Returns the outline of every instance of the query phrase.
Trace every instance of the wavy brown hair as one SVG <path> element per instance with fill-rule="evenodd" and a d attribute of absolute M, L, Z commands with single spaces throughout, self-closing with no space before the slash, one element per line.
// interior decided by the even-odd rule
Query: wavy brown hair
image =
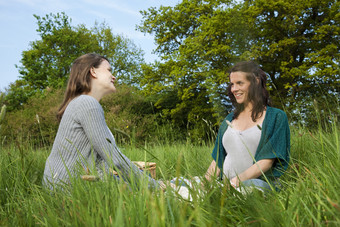
<path fill-rule="evenodd" d="M 107 58 L 98 54 L 92 53 L 87 54 L 83 55 L 76 59 L 73 63 L 70 72 L 70 74 L 63 102 L 59 108 L 57 115 L 57 119 L 60 121 L 68 104 L 75 98 L 82 94 L 88 94 L 91 90 L 91 75 L 90 71 L 92 67 L 98 68 L 102 61 L 107 60 Z"/>
<path fill-rule="evenodd" d="M 251 115 L 254 122 L 262 116 L 264 110 L 265 110 L 266 106 L 270 106 L 269 94 L 266 88 L 267 76 L 265 72 L 260 68 L 258 64 L 252 61 L 246 61 L 237 63 L 234 67 L 229 70 L 229 75 L 233 72 L 242 72 L 246 74 L 246 80 L 250 81 L 250 85 L 248 95 L 248 99 L 253 105 L 252 113 Z M 243 111 L 245 107 L 243 103 L 242 104 L 238 104 L 231 90 L 231 84 L 229 84 L 228 89 L 228 95 L 234 107 L 235 107 L 234 112 L 234 118 L 237 118 L 242 111 Z"/>

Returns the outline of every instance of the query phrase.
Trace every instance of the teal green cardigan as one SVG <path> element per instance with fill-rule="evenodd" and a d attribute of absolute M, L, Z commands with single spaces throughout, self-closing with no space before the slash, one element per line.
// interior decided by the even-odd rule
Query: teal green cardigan
<path fill-rule="evenodd" d="M 281 176 L 285 171 L 287 169 L 290 157 L 290 131 L 287 117 L 285 113 L 281 110 L 276 108 L 271 107 L 267 107 L 265 118 L 262 124 L 262 128 L 260 141 L 257 149 L 255 155 L 254 159 L 257 161 L 264 159 L 275 159 L 272 168 L 265 174 L 268 179 L 272 180 Z M 220 126 L 217 137 L 215 142 L 215 146 L 211 154 L 217 165 L 221 170 L 221 179 L 223 174 L 223 166 L 225 158 L 227 154 L 222 144 L 222 138 L 224 134 L 228 127 L 227 121 L 232 122 L 234 114 L 232 111 L 223 121 Z"/>

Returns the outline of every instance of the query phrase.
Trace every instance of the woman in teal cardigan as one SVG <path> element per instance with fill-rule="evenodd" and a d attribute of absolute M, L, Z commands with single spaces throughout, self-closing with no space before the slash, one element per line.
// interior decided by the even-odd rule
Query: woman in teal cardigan
<path fill-rule="evenodd" d="M 290 155 L 290 133 L 289 126 L 286 114 L 281 110 L 270 107 L 269 95 L 266 86 L 267 77 L 263 70 L 253 61 L 237 63 L 229 72 L 230 82 L 228 89 L 228 94 L 235 109 L 221 123 L 212 154 L 213 160 L 207 171 L 205 178 L 210 181 L 213 178 L 219 177 L 225 180 L 229 180 L 231 185 L 237 189 L 240 185 L 247 186 L 256 186 L 257 188 L 270 189 L 276 186 L 277 180 L 285 171 L 288 166 Z"/>

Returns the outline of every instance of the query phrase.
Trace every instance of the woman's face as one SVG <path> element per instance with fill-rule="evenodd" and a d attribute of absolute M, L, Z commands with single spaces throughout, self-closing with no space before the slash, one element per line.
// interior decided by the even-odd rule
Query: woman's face
<path fill-rule="evenodd" d="M 249 88 L 251 83 L 250 82 L 246 77 L 246 73 L 238 71 L 236 72 L 232 72 L 230 75 L 231 91 L 235 98 L 238 104 L 243 104 L 247 105 L 249 100 L 248 99 Z"/>
<path fill-rule="evenodd" d="M 93 70 L 95 74 L 96 80 L 96 84 L 103 94 L 108 94 L 116 91 L 116 89 L 114 83 L 116 79 L 112 74 L 112 68 L 108 61 L 107 60 L 103 60 L 100 64 L 98 68 L 93 68 Z"/>

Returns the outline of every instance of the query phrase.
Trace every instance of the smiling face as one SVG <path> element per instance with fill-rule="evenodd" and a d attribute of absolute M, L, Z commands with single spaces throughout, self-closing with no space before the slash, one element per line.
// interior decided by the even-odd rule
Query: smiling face
<path fill-rule="evenodd" d="M 232 72 L 230 75 L 230 81 L 231 91 L 235 98 L 237 103 L 239 104 L 243 104 L 246 106 L 248 105 L 249 101 L 248 95 L 249 93 L 249 88 L 251 83 L 247 78 L 246 73 L 238 71 L 236 72 Z"/>
<path fill-rule="evenodd" d="M 98 92 L 102 93 L 102 95 L 104 95 L 115 92 L 116 90 L 114 83 L 116 78 L 112 75 L 112 68 L 108 61 L 107 60 L 103 60 L 98 67 L 99 68 L 92 68 L 91 70 L 91 74 L 92 74 L 94 78 L 93 79 Z"/>

